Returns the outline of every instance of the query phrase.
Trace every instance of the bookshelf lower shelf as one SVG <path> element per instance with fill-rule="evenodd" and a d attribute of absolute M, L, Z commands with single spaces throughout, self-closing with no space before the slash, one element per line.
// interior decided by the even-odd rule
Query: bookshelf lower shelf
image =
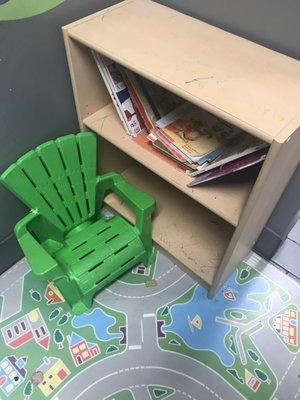
<path fill-rule="evenodd" d="M 234 228 L 229 224 L 166 182 L 150 171 L 139 164 L 135 163 L 123 172 L 123 176 L 131 183 L 154 196 L 156 198 L 157 206 L 153 221 L 153 238 L 155 242 L 181 263 L 196 274 L 207 284 L 211 285 L 215 273 L 231 238 Z M 108 205 L 132 222 L 134 221 L 134 216 L 128 207 L 119 200 L 117 196 L 113 194 L 109 194 L 105 200 Z"/>

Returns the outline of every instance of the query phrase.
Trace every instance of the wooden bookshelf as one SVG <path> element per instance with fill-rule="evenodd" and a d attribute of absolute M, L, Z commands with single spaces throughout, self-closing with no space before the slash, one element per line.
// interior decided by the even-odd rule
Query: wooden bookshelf
<path fill-rule="evenodd" d="M 246 254 L 251 249 L 299 162 L 300 146 L 300 62 L 259 45 L 149 0 L 127 0 L 64 27 L 63 32 L 78 117 L 81 129 L 91 129 L 99 135 L 99 157 L 101 161 L 101 171 L 118 170 L 130 181 L 156 197 L 158 206 L 153 222 L 153 235 L 156 242 L 211 286 L 210 293 L 211 297 Z M 149 152 L 145 151 L 126 134 L 93 59 L 91 49 L 96 50 L 146 78 L 270 144 L 268 155 L 258 176 L 250 178 L 245 174 L 238 177 L 232 176 L 191 189 L 186 186 L 190 178 L 178 169 Z M 131 221 L 133 215 L 111 194 L 105 201 Z"/>

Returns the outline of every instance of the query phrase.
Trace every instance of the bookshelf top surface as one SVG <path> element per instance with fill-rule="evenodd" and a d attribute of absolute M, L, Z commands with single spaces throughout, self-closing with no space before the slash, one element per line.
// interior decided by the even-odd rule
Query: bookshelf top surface
<path fill-rule="evenodd" d="M 240 127 L 270 143 L 274 139 L 281 142 L 287 139 L 300 125 L 300 62 L 242 38 L 149 0 L 127 0 L 69 25 L 64 28 L 65 33 L 74 39 L 104 54 L 125 66 L 146 77 L 220 117 Z"/>

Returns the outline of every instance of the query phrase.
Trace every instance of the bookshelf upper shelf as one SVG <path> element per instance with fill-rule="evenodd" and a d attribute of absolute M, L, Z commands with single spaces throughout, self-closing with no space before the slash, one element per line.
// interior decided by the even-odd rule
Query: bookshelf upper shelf
<path fill-rule="evenodd" d="M 286 140 L 300 124 L 300 62 L 296 60 L 183 14 L 149 0 L 128 0 L 104 10 L 64 27 L 70 37 L 101 53 L 186 99 L 264 140 L 270 143 L 275 139 L 281 142 Z"/>
<path fill-rule="evenodd" d="M 245 204 L 253 186 L 252 179 L 235 179 L 231 177 L 230 181 L 222 179 L 222 182 L 210 182 L 209 185 L 196 188 L 189 188 L 185 185 L 191 180 L 185 173 L 163 161 L 151 153 L 143 149 L 136 143 L 132 139 L 125 131 L 119 117 L 113 104 L 111 103 L 102 109 L 84 119 L 84 125 L 94 131 L 137 161 L 151 170 L 184 193 L 209 209 L 234 226 L 237 226 L 240 217 Z"/>

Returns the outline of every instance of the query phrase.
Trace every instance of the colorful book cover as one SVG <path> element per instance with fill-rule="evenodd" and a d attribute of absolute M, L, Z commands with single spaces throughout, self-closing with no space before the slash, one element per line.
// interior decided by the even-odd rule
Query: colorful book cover
<path fill-rule="evenodd" d="M 186 186 L 193 187 L 205 182 L 213 180 L 226 175 L 231 174 L 236 172 L 263 162 L 266 159 L 267 149 L 262 149 L 257 152 L 247 155 L 237 160 L 232 161 L 214 169 L 210 171 L 204 173 L 197 177 L 191 182 Z"/>
<path fill-rule="evenodd" d="M 161 119 L 156 124 L 165 137 L 167 139 L 190 159 L 195 163 L 204 158 L 202 157 L 213 152 L 215 157 L 220 153 L 222 144 L 231 136 L 237 133 L 237 129 L 205 111 L 198 108 L 188 103 L 184 103 Z"/>

